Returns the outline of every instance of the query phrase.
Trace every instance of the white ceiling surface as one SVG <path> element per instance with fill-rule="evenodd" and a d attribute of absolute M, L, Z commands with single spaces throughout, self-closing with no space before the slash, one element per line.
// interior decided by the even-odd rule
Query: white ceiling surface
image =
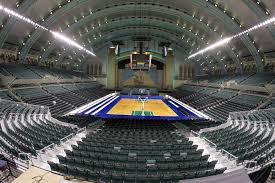
<path fill-rule="evenodd" d="M 232 29 L 230 25 L 226 25 L 223 20 L 212 13 L 208 11 L 208 7 L 201 8 L 194 5 L 191 0 L 140 0 L 139 1 L 131 0 L 129 2 L 153 2 L 172 6 L 185 11 L 189 14 L 193 14 L 197 17 L 199 17 L 211 25 L 211 27 L 215 27 L 218 33 L 222 33 L 225 37 L 236 34 Z M 75 17 L 80 17 L 85 14 L 90 10 L 94 10 L 100 8 L 104 8 L 105 6 L 117 3 L 125 3 L 125 0 L 87 0 L 87 2 L 79 5 L 54 21 L 54 22 L 49 28 L 55 30 L 59 30 L 61 26 L 64 28 L 68 23 L 71 24 L 74 20 Z M 264 18 L 260 19 L 242 0 L 216 0 L 216 4 L 221 4 L 238 19 L 239 19 L 242 24 L 244 29 L 256 24 L 260 22 Z M 52 9 L 60 4 L 63 0 L 36 0 L 24 15 L 32 20 L 40 22 L 42 17 L 49 13 Z M 275 41 L 268 29 L 261 29 L 251 33 L 251 35 L 262 52 L 266 52 L 273 51 L 275 47 Z M 17 21 L 17 22 L 10 32 L 7 42 L 14 44 L 22 44 L 23 41 L 33 29 L 33 27 L 21 21 Z M 206 40 L 213 42 L 217 40 L 217 37 L 212 37 L 196 25 L 178 18 L 177 20 L 172 16 L 168 16 L 165 11 L 163 15 L 155 13 L 144 12 L 144 15 L 161 16 L 175 22 L 179 20 L 180 24 L 186 24 L 186 27 L 190 28 L 206 35 Z M 46 33 L 33 45 L 33 50 L 42 50 L 42 48 L 48 40 L 53 40 Z M 275 0 L 262 0 L 261 2 L 267 7 L 271 15 L 269 17 L 275 16 Z M 241 55 L 249 55 L 248 51 L 240 41 L 233 41 L 236 48 Z M 0 0 L 0 4 L 1 4 L 10 8 L 16 10 L 16 6 L 17 0 Z M 138 12 L 127 12 L 114 15 L 117 17 L 138 15 Z M 86 27 L 91 28 L 91 25 L 95 22 L 91 22 L 80 29 L 82 30 Z M 67 35 L 79 35 L 78 31 Z M 110 19 L 115 17 L 102 17 L 102 22 L 105 18 Z M 1 19 L 7 16 L 0 13 Z M 275 26 L 272 25 L 274 29 L 275 31 Z M 77 0 L 70 0 L 75 1 Z"/>

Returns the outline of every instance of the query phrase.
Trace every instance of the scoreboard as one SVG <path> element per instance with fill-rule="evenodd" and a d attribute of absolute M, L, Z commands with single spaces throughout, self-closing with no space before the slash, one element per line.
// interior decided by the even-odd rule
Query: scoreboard
<path fill-rule="evenodd" d="M 131 69 L 136 70 L 150 70 L 151 65 L 152 55 L 148 52 L 144 52 L 146 53 L 141 54 L 137 52 L 132 52 L 130 55 L 130 61 Z"/>

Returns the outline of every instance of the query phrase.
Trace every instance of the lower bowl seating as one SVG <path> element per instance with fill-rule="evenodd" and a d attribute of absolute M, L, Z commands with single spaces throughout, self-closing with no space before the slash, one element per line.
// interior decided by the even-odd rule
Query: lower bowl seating
<path fill-rule="evenodd" d="M 59 156 L 59 165 L 49 161 L 52 170 L 71 175 L 87 180 L 101 180 L 109 182 L 147 182 L 178 181 L 184 179 L 195 178 L 219 174 L 224 172 L 226 168 L 220 169 L 214 169 L 217 161 L 208 161 L 209 155 L 202 155 L 203 150 L 197 150 L 198 146 L 194 145 L 185 137 L 176 131 L 176 129 L 171 123 L 159 121 L 129 121 L 125 120 L 121 121 L 114 120 L 108 121 L 99 129 L 90 133 L 82 142 L 78 142 L 78 146 L 73 146 L 73 151 L 66 151 L 66 157 Z"/>

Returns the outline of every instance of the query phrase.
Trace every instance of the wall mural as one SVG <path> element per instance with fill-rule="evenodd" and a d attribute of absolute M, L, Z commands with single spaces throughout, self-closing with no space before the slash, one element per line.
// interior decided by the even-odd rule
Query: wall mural
<path fill-rule="evenodd" d="M 148 73 L 145 73 L 149 71 L 146 71 L 141 70 L 139 71 L 133 71 L 133 75 L 128 79 L 125 81 L 124 82 L 124 86 L 141 86 L 156 87 L 156 83 L 152 80 Z"/>
<path fill-rule="evenodd" d="M 127 69 L 120 69 L 119 73 L 120 77 L 121 78 L 119 86 L 122 87 L 132 87 L 137 86 L 150 87 L 154 87 L 161 88 L 162 78 L 162 70 L 152 69 L 150 71 L 140 70 L 133 70 L 129 68 L 125 68 Z"/>

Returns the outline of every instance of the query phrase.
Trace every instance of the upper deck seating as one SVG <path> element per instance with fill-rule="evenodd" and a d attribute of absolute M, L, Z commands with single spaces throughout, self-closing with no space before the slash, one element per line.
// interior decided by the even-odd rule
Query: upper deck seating
<path fill-rule="evenodd" d="M 33 71 L 22 65 L 2 65 L 2 67 L 12 75 L 18 79 L 41 79 L 41 77 L 37 74 L 33 72 Z"/>
<path fill-rule="evenodd" d="M 257 107 L 257 106 L 265 100 L 266 100 L 266 98 L 262 96 L 252 95 L 244 94 L 240 94 L 242 95 L 239 95 L 235 97 L 230 101 L 233 102 L 246 105 L 249 106 L 251 106 L 253 108 Z"/>
<path fill-rule="evenodd" d="M 261 86 L 263 86 L 268 83 L 271 82 L 274 78 L 275 74 L 273 73 L 257 73 L 251 76 L 247 79 L 240 83 L 243 85 Z"/>
<path fill-rule="evenodd" d="M 10 96 L 9 96 L 7 91 L 0 91 L 0 99 L 13 100 Z"/>

